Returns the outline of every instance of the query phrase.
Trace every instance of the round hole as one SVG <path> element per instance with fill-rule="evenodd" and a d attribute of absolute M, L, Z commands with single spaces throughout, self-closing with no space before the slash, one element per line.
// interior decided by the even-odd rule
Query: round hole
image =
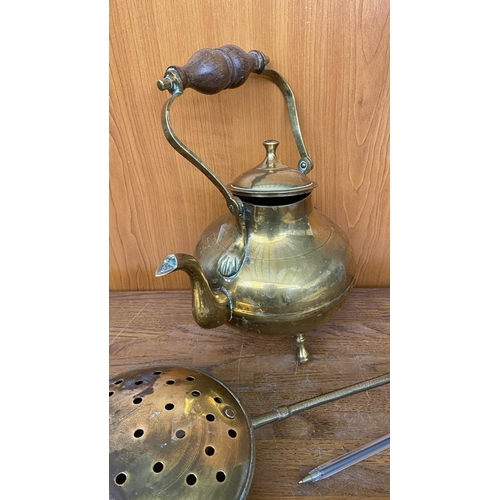
<path fill-rule="evenodd" d="M 222 398 L 218 397 L 215 397 L 214 400 L 215 402 L 219 403 L 219 404 L 223 402 Z"/>
<path fill-rule="evenodd" d="M 153 466 L 153 471 L 156 473 L 158 473 L 162 471 L 164 467 L 163 463 L 159 462 L 156 462 Z"/>
<path fill-rule="evenodd" d="M 207 420 L 211 422 L 213 422 L 215 420 L 215 416 L 212 414 L 207 414 L 206 417 Z"/>
<path fill-rule="evenodd" d="M 211 446 L 207 446 L 205 449 L 205 451 L 206 455 L 211 456 L 213 456 L 215 452 L 215 449 Z"/>
<path fill-rule="evenodd" d="M 133 402 L 134 404 L 138 404 L 142 402 L 142 398 L 140 397 L 138 397 L 134 399 Z"/>
<path fill-rule="evenodd" d="M 237 434 L 237 433 L 234 429 L 230 429 L 228 432 L 229 436 L 232 438 L 236 438 Z"/>
<path fill-rule="evenodd" d="M 195 390 L 194 392 L 193 390 L 191 394 L 195 397 L 197 397 L 201 395 L 201 393 L 199 391 Z"/>
<path fill-rule="evenodd" d="M 188 376 L 187 378 L 186 376 L 186 380 L 190 381 L 194 381 L 196 379 L 192 376 Z"/>
<path fill-rule="evenodd" d="M 123 382 L 123 380 L 121 379 L 119 381 L 118 379 L 115 383 L 114 381 L 114 384 L 117 385 Z"/>
<path fill-rule="evenodd" d="M 124 484 L 127 478 L 127 477 L 124 473 L 120 473 L 116 476 L 115 480 L 116 484 L 120 485 Z"/>
<path fill-rule="evenodd" d="M 174 404 L 170 403 L 168 403 L 165 407 L 165 409 L 169 411 L 173 409 L 174 408 Z"/>
<path fill-rule="evenodd" d="M 173 380 L 168 380 L 167 379 L 166 384 L 171 385 L 175 384 L 175 381 Z"/>
<path fill-rule="evenodd" d="M 139 438 L 144 435 L 144 430 L 142 429 L 137 429 L 134 433 L 134 437 L 137 438 Z"/>
<path fill-rule="evenodd" d="M 143 384 L 143 381 L 141 380 L 138 381 L 137 382 L 136 380 L 135 385 L 139 385 Z"/>
<path fill-rule="evenodd" d="M 155 375 L 157 375 L 161 374 L 161 371 L 156 371 L 152 373 Z"/>
<path fill-rule="evenodd" d="M 181 439 L 185 437 L 186 433 L 183 429 L 178 429 L 175 434 L 177 438 Z"/>
<path fill-rule="evenodd" d="M 114 391 L 110 391 L 109 393 L 109 397 L 111 397 L 114 393 Z"/>
<path fill-rule="evenodd" d="M 193 474 L 189 474 L 186 478 L 186 483 L 191 486 L 195 484 L 197 481 L 197 477 Z"/>
<path fill-rule="evenodd" d="M 226 478 L 226 474 L 222 471 L 218 471 L 216 475 L 216 478 L 218 482 L 224 482 Z"/>

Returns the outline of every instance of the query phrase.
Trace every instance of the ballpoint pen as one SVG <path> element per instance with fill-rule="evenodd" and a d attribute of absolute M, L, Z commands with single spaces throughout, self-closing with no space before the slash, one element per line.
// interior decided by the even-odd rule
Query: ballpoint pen
<path fill-rule="evenodd" d="M 312 482 L 316 482 L 331 476 L 355 464 L 380 452 L 386 449 L 390 446 L 390 434 L 387 434 L 379 438 L 350 452 L 344 454 L 317 467 L 311 470 L 298 484 L 302 484 Z"/>

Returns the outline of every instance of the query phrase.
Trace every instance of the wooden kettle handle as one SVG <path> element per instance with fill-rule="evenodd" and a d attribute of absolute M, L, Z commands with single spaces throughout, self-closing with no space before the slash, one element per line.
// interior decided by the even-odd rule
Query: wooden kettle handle
<path fill-rule="evenodd" d="M 204 94 L 215 94 L 223 90 L 241 86 L 252 72 L 259 74 L 264 70 L 269 58 L 259 51 L 253 50 L 247 53 L 237 45 L 225 45 L 216 49 L 205 48 L 196 52 L 184 66 L 171 66 L 167 69 L 166 76 L 172 69 L 177 72 L 182 82 L 183 89 L 190 88 Z M 161 88 L 161 82 L 166 80 L 159 80 L 158 85 L 161 90 L 165 90 L 169 87 Z"/>

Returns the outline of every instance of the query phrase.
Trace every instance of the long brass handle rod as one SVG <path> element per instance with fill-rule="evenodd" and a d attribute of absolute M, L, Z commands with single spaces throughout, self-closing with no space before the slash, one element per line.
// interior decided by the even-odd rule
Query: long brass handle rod
<path fill-rule="evenodd" d="M 308 409 L 352 395 L 390 383 L 390 374 L 386 374 L 372 379 L 340 389 L 306 400 L 287 406 L 281 406 L 262 415 L 251 419 L 251 422 L 254 429 L 276 421 L 282 420 Z"/>

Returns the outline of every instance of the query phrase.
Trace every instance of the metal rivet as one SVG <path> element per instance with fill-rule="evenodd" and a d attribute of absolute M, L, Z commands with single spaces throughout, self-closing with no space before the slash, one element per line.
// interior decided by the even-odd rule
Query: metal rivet
<path fill-rule="evenodd" d="M 224 413 L 228 418 L 233 419 L 235 418 L 236 414 L 236 413 L 231 407 L 225 409 Z"/>

